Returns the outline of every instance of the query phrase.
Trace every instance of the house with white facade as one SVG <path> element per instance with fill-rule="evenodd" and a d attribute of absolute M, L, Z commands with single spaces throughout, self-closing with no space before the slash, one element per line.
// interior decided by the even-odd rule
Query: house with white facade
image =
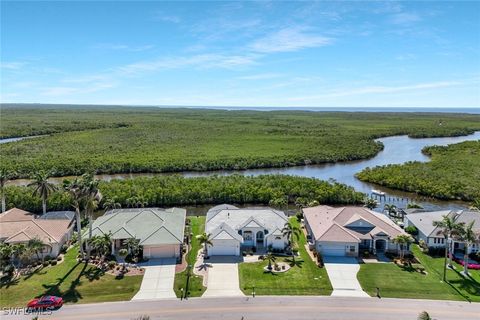
<path fill-rule="evenodd" d="M 324 256 L 358 256 L 359 252 L 366 251 L 376 253 L 389 251 L 396 252 L 399 248 L 393 241 L 394 237 L 406 233 L 385 215 L 368 209 L 363 207 L 340 207 L 338 208 L 322 205 L 303 209 L 305 227 L 307 232 L 307 239 L 311 248 L 315 248 L 320 253 Z"/>
<path fill-rule="evenodd" d="M 410 226 L 415 226 L 419 232 L 415 237 L 418 241 L 423 240 L 428 247 L 446 247 L 444 235 L 441 233 L 441 229 L 433 225 L 433 221 L 441 221 L 444 216 L 454 217 L 454 222 L 468 224 L 474 222 L 473 228 L 475 232 L 480 232 L 480 212 L 462 210 L 458 211 L 452 210 L 442 210 L 444 211 L 424 212 L 414 213 L 406 215 L 404 219 L 405 227 Z M 464 244 L 460 241 L 453 239 L 453 248 L 464 250 Z M 480 251 L 480 244 L 474 244 L 468 248 L 468 253 Z"/>
<path fill-rule="evenodd" d="M 288 244 L 288 239 L 282 234 L 282 230 L 288 220 L 284 212 L 269 208 L 239 208 L 232 205 L 224 204 L 212 208 L 207 212 L 206 221 L 206 233 L 210 234 L 213 246 L 208 245 L 208 254 L 212 256 L 221 255 L 232 255 L 239 256 L 242 248 L 273 249 L 283 250 Z"/>

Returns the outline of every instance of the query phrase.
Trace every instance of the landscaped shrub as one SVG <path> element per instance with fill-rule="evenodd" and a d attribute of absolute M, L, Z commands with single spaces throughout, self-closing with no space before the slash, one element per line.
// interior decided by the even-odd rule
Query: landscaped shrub
<path fill-rule="evenodd" d="M 411 235 L 416 236 L 414 235 L 418 235 L 418 229 L 414 226 L 412 225 L 407 227 L 406 226 L 405 231 Z"/>
<path fill-rule="evenodd" d="M 109 261 L 108 264 L 109 269 L 113 269 L 115 267 L 116 263 L 115 261 Z"/>
<path fill-rule="evenodd" d="M 45 261 L 49 261 L 53 259 L 52 258 L 50 255 L 46 255 L 44 258 Z"/>
<path fill-rule="evenodd" d="M 56 260 L 51 260 L 50 263 L 50 265 L 54 266 L 55 264 L 56 266 L 57 262 Z"/>
<path fill-rule="evenodd" d="M 47 261 L 45 261 L 42 263 L 43 267 L 47 267 L 50 263 Z"/>

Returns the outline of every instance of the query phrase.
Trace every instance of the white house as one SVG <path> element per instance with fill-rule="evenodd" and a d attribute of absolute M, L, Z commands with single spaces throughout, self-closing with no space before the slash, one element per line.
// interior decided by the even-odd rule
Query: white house
<path fill-rule="evenodd" d="M 444 235 L 440 232 L 440 228 L 433 226 L 433 221 L 441 221 L 444 216 L 453 217 L 455 222 L 468 224 L 474 221 L 474 225 L 473 228 L 475 232 L 480 232 L 480 213 L 471 211 L 463 211 L 443 210 L 445 211 L 424 212 L 414 213 L 406 215 L 404 219 L 405 227 L 410 226 L 414 226 L 418 229 L 418 234 L 416 237 L 418 241 L 424 240 L 428 247 L 446 247 Z M 464 249 L 464 244 L 461 242 L 453 240 L 453 249 Z M 480 251 L 479 244 L 474 244 L 468 248 L 468 253 Z"/>
<path fill-rule="evenodd" d="M 266 248 L 279 249 L 284 249 L 288 242 L 287 238 L 283 236 L 281 231 L 288 220 L 284 212 L 268 208 L 240 208 L 230 205 L 224 204 L 212 208 L 207 212 L 206 221 L 206 232 L 211 235 L 213 245 L 208 247 L 208 253 L 213 256 L 218 255 L 240 255 L 241 248 L 248 248 L 255 247 L 258 249 Z"/>
<path fill-rule="evenodd" d="M 379 252 L 394 251 L 398 251 L 398 245 L 392 241 L 398 235 L 405 234 L 403 230 L 384 215 L 367 209 L 363 207 L 343 207 L 335 208 L 322 205 L 303 209 L 305 225 L 307 232 L 307 236 L 310 246 L 315 248 L 318 252 L 325 256 L 357 256 L 361 250 L 370 251 L 375 253 Z"/>

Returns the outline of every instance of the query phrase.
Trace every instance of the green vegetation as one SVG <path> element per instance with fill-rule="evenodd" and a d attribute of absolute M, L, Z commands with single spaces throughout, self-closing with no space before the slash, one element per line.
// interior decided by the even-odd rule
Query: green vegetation
<path fill-rule="evenodd" d="M 295 264 L 291 269 L 284 273 L 274 273 L 264 272 L 264 267 L 268 265 L 268 260 L 254 263 L 241 263 L 239 266 L 239 271 L 240 289 L 247 295 L 251 295 L 253 286 L 257 295 L 328 295 L 333 291 L 325 268 L 320 268 L 312 261 L 305 248 L 306 240 L 304 234 L 300 232 L 300 236 L 296 242 L 298 248 L 300 257 L 295 259 Z M 292 257 L 276 257 L 277 263 L 286 261 L 291 264 Z M 292 225 L 299 228 L 299 223 L 294 217 L 291 220 Z"/>
<path fill-rule="evenodd" d="M 0 137 L 48 134 L 52 135 L 0 145 L 0 167 L 15 173 L 17 177 L 29 177 L 34 171 L 45 170 L 56 176 L 76 175 L 92 170 L 102 173 L 159 172 L 172 172 L 190 170 L 238 169 L 288 166 L 363 159 L 374 156 L 383 147 L 373 139 L 392 135 L 407 134 L 413 137 L 464 135 L 480 129 L 480 115 L 454 114 L 362 113 L 321 113 L 298 111 L 274 111 L 270 112 L 117 107 L 105 107 L 43 106 L 39 107 L 2 105 L 2 121 Z"/>
<path fill-rule="evenodd" d="M 194 266 L 196 260 L 197 254 L 201 247 L 200 241 L 195 237 L 204 231 L 205 227 L 205 216 L 199 217 L 187 217 L 190 221 L 190 227 L 192 235 L 191 240 L 191 248 L 186 257 L 187 265 Z M 199 276 L 193 274 L 193 269 L 191 275 L 189 282 L 189 297 L 198 297 L 202 295 L 206 289 L 203 285 L 203 278 Z M 185 290 L 188 270 L 182 272 L 175 275 L 174 286 L 174 290 L 178 298 L 180 298 L 182 293 L 181 288 Z"/>
<path fill-rule="evenodd" d="M 455 263 L 456 270 L 447 270 L 447 282 L 442 282 L 444 258 L 433 258 L 421 252 L 417 245 L 411 247 L 415 256 L 423 266 L 427 274 L 422 274 L 409 267 L 400 267 L 393 263 L 383 264 L 362 264 L 357 277 L 362 287 L 369 295 L 376 296 L 376 287 L 380 287 L 380 293 L 382 297 L 429 299 L 450 300 L 466 300 L 480 302 L 480 272 L 472 270 L 470 271 L 472 278 L 468 279 L 463 278 L 460 274 L 462 267 Z"/>
<path fill-rule="evenodd" d="M 275 204 L 280 199 L 287 199 L 292 204 L 299 198 L 331 204 L 345 204 L 359 203 L 363 198 L 363 193 L 355 192 L 352 187 L 337 183 L 332 183 L 312 178 L 283 175 L 244 176 L 240 175 L 187 178 L 177 175 L 148 178 L 142 177 L 125 180 L 113 180 L 109 182 L 103 181 L 99 183 L 98 188 L 105 199 L 111 199 L 123 207 L 132 206 L 157 206 L 161 207 L 177 205 L 186 205 L 232 203 Z M 41 199 L 33 194 L 29 187 L 10 186 L 5 188 L 8 208 L 16 207 L 38 213 L 41 209 Z M 62 210 L 71 209 L 71 194 L 62 190 L 57 190 L 51 194 L 47 200 L 48 210 Z"/>
<path fill-rule="evenodd" d="M 362 180 L 379 184 L 385 186 L 443 199 L 459 199 L 469 201 L 480 198 L 480 141 L 469 141 L 446 146 L 433 146 L 424 148 L 423 152 L 431 157 L 431 161 L 425 163 L 421 162 L 410 162 L 399 165 L 389 165 L 372 168 L 368 168 L 357 174 L 357 177 Z"/>
<path fill-rule="evenodd" d="M 113 275 L 103 274 L 100 269 L 85 263 L 77 262 L 76 257 L 78 254 L 78 249 L 70 249 L 65 256 L 65 261 L 57 265 L 43 268 L 31 275 L 22 277 L 15 282 L 7 285 L 0 286 L 0 305 L 9 307 L 16 306 L 25 306 L 28 301 L 32 298 L 47 294 L 62 296 L 66 303 L 89 303 L 98 302 L 130 300 L 139 289 L 143 276 L 126 276 L 121 279 L 116 279 Z"/>

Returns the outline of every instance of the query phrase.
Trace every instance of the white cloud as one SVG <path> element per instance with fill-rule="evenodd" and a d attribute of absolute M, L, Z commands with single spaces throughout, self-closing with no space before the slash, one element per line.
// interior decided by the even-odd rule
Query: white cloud
<path fill-rule="evenodd" d="M 111 88 L 115 86 L 114 84 L 100 83 L 95 83 L 88 86 L 84 86 L 76 87 L 72 86 L 66 87 L 68 86 L 63 86 L 47 87 L 42 89 L 40 93 L 45 96 L 63 96 L 75 94 L 86 94 L 95 92 Z"/>
<path fill-rule="evenodd" d="M 390 17 L 390 22 L 396 25 L 408 25 L 421 21 L 421 17 L 417 14 L 415 13 L 402 12 L 395 14 Z"/>
<path fill-rule="evenodd" d="M 332 43 L 332 39 L 322 36 L 306 32 L 306 28 L 302 27 L 291 27 L 289 28 L 285 28 L 259 39 L 258 39 L 249 45 L 249 49 L 255 52 L 265 53 L 286 52 L 298 51 L 302 49 L 318 47 L 328 45 Z"/>
<path fill-rule="evenodd" d="M 277 73 L 260 73 L 262 74 L 257 74 L 242 76 L 238 77 L 238 79 L 243 80 L 261 80 L 277 78 L 281 77 L 284 75 Z"/>
<path fill-rule="evenodd" d="M 0 63 L 0 67 L 1 69 L 14 70 L 18 70 L 22 68 L 27 65 L 27 62 L 23 62 L 13 61 L 11 62 L 2 62 Z"/>
<path fill-rule="evenodd" d="M 155 47 L 154 45 L 139 45 L 135 46 L 135 45 L 120 44 L 108 43 L 104 43 L 96 45 L 95 44 L 94 48 L 101 49 L 113 50 L 126 51 L 136 52 L 145 51 L 151 49 Z"/>

